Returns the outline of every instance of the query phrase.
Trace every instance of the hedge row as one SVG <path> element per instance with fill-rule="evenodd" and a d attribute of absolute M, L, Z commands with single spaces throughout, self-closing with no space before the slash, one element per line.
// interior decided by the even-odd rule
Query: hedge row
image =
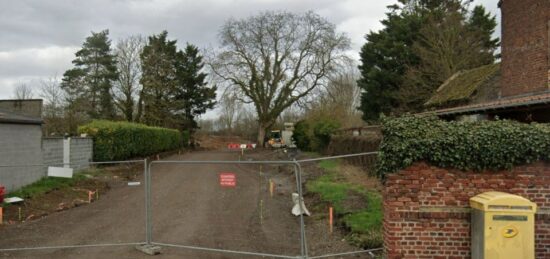
<path fill-rule="evenodd" d="M 381 177 L 385 174 L 397 171 L 410 165 L 416 161 L 426 161 L 435 166 L 456 168 L 463 170 L 490 170 L 509 169 L 516 165 L 526 164 L 540 160 L 550 160 L 550 125 L 533 123 L 528 124 L 505 120 L 470 122 L 443 121 L 433 117 L 422 117 L 407 116 L 399 118 L 383 118 L 383 141 L 381 145 L 377 167 L 377 172 Z"/>
<path fill-rule="evenodd" d="M 164 128 L 145 126 L 147 125 L 125 122 L 117 122 L 101 120 L 97 120 L 79 127 L 78 132 L 81 134 L 86 134 L 94 139 L 94 146 L 93 150 L 94 156 L 94 161 L 107 161 L 122 160 L 135 157 L 140 157 L 154 154 L 159 152 L 177 149 L 183 146 L 188 141 L 188 134 L 182 134 L 177 130 Z"/>

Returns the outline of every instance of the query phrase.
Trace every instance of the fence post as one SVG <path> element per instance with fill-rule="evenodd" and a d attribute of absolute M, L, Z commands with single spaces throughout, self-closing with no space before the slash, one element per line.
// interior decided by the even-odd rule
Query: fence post
<path fill-rule="evenodd" d="M 151 219 L 151 193 L 150 191 L 151 179 L 150 175 L 151 163 L 147 163 L 147 157 L 144 161 L 144 177 L 145 185 L 144 183 L 145 189 L 145 215 L 146 225 L 145 223 L 146 229 L 146 243 L 147 245 L 151 245 L 152 241 L 152 235 L 151 230 L 152 232 Z"/>
<path fill-rule="evenodd" d="M 295 170 L 297 181 L 297 185 L 299 197 L 299 202 L 300 210 L 301 212 L 306 211 L 305 210 L 302 205 L 303 194 L 302 187 L 301 166 L 296 160 L 297 159 L 293 159 L 293 160 L 295 164 Z M 305 226 L 303 213 L 301 213 L 300 216 L 300 222 L 301 244 L 301 257 L 304 258 L 308 258 L 307 244 L 305 230 Z"/>

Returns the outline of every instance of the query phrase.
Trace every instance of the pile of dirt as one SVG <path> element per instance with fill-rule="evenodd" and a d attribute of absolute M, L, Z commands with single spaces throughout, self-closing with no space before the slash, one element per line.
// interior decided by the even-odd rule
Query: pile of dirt
<path fill-rule="evenodd" d="M 225 135 L 217 136 L 213 135 L 201 134 L 197 134 L 196 139 L 199 147 L 204 150 L 214 150 L 227 149 L 228 144 L 237 143 L 242 144 L 251 143 L 250 141 L 246 140 L 239 136 Z"/>

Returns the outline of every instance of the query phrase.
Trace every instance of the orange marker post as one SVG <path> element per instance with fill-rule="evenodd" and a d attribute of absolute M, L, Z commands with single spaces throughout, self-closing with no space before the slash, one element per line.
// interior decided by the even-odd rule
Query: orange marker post
<path fill-rule="evenodd" d="M 270 186 L 269 187 L 271 199 L 273 197 L 274 189 L 274 183 L 270 178 L 269 183 Z"/>
<path fill-rule="evenodd" d="M 331 207 L 329 207 L 329 228 L 331 235 L 333 232 L 333 208 Z"/>
<path fill-rule="evenodd" d="M 92 191 L 88 191 L 88 203 L 91 203 L 92 199 L 93 192 Z"/>
<path fill-rule="evenodd" d="M 3 224 L 3 207 L 0 207 L 0 225 Z"/>

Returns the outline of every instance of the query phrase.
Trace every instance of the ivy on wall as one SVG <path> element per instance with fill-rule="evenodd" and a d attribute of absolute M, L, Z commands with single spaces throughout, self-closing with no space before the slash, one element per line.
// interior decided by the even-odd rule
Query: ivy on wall
<path fill-rule="evenodd" d="M 399 118 L 383 118 L 383 139 L 380 149 L 377 167 L 377 172 L 380 176 L 397 171 L 411 165 L 414 161 L 425 161 L 435 166 L 447 168 L 455 168 L 463 170 L 474 170 L 478 171 L 487 169 L 492 170 L 509 169 L 516 165 L 526 164 L 540 160 L 550 160 L 550 125 L 534 123 L 528 124 L 507 120 L 468 122 L 446 121 L 440 120 L 436 117 L 423 117 L 407 115 Z"/>

